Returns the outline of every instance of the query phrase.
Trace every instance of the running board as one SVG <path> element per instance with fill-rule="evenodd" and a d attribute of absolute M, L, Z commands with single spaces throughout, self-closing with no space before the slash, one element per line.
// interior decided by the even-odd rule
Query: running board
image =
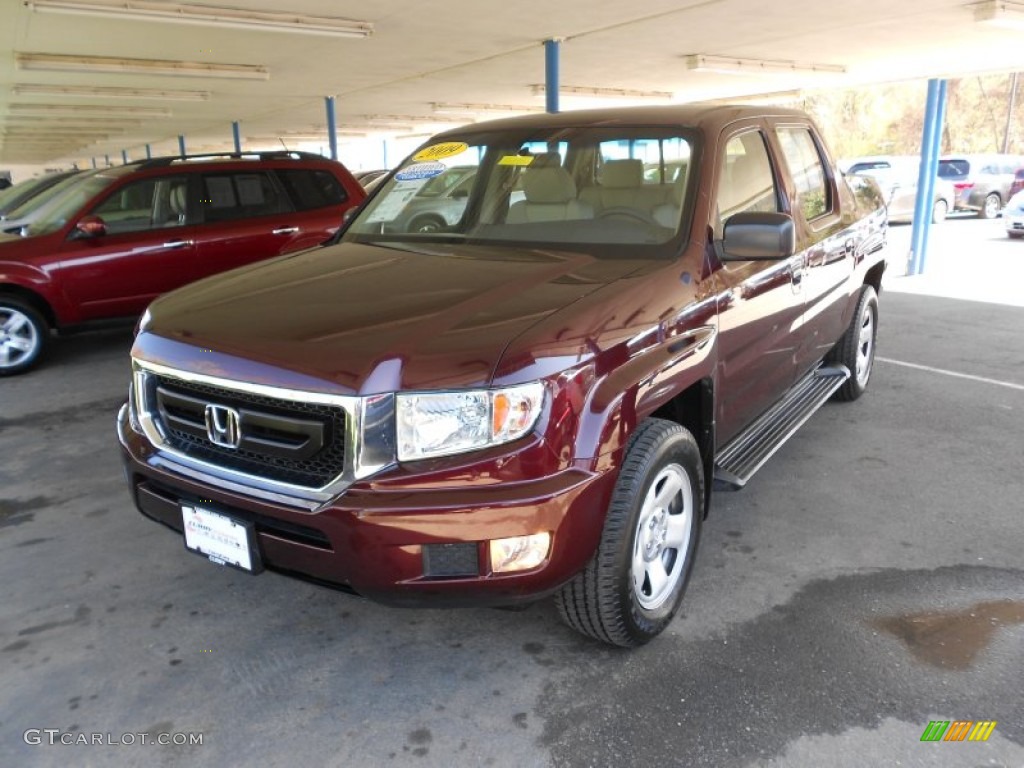
<path fill-rule="evenodd" d="M 850 371 L 842 364 L 819 368 L 809 374 L 792 388 L 771 408 L 725 446 L 718 453 L 715 460 L 715 479 L 735 488 L 742 488 L 761 467 L 831 396 L 850 376 Z"/>

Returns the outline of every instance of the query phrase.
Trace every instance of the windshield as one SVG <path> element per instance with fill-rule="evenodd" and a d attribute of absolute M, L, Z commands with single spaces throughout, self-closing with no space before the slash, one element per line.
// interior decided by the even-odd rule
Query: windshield
<path fill-rule="evenodd" d="M 20 183 L 0 192 L 0 213 L 6 218 L 11 218 L 10 213 L 38 196 L 37 191 L 53 183 L 53 175 L 43 175 Z M 46 190 L 38 194 L 45 194 Z"/>
<path fill-rule="evenodd" d="M 370 243 L 418 243 L 442 241 L 501 243 L 515 246 L 575 248 L 599 255 L 605 252 L 623 253 L 619 245 L 637 246 L 644 257 L 679 251 L 665 247 L 681 233 L 692 193 L 694 143 L 691 135 L 679 128 L 561 128 L 480 132 L 426 145 L 406 159 L 347 228 L 343 240 Z"/>
<path fill-rule="evenodd" d="M 88 172 L 72 175 L 22 202 L 7 214 L 6 218 L 13 221 L 22 219 L 28 216 L 34 211 L 43 207 L 87 176 Z"/>
<path fill-rule="evenodd" d="M 79 213 L 84 204 L 116 180 L 116 176 L 101 172 L 91 175 L 74 177 L 66 181 L 72 182 L 48 199 L 43 205 L 27 212 L 31 220 L 25 228 L 25 235 L 30 237 L 52 233 L 64 227 L 70 219 Z M 68 182 L 62 182 L 58 187 Z"/>

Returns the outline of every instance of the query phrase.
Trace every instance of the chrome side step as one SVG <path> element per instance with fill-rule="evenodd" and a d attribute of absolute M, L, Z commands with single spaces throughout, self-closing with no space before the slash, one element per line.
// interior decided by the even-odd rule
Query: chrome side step
<path fill-rule="evenodd" d="M 715 479 L 735 488 L 742 488 L 757 471 L 831 396 L 852 375 L 844 365 L 835 365 L 828 367 L 820 367 L 806 376 L 793 387 L 772 407 L 720 450 L 715 459 Z"/>

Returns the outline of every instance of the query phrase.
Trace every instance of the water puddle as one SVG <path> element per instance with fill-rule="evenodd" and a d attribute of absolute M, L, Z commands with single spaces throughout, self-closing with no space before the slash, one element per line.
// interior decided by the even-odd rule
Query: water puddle
<path fill-rule="evenodd" d="M 988 646 L 997 630 L 1003 626 L 1024 623 L 1024 602 L 1003 600 L 981 603 L 958 612 L 930 612 L 878 619 L 872 622 L 875 627 L 901 639 L 916 659 L 935 666 L 961 670 L 970 666 L 978 654 Z"/>

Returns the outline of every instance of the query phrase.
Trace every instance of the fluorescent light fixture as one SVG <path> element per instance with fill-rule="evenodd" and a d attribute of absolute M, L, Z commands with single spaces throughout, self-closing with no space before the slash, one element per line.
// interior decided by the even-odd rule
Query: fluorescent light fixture
<path fill-rule="evenodd" d="M 486 112 L 514 113 L 518 112 L 527 113 L 540 113 L 544 109 L 534 106 L 511 105 L 480 103 L 457 103 L 433 102 L 431 104 L 434 114 L 448 114 L 459 115 Z"/>
<path fill-rule="evenodd" d="M 795 61 L 750 59 L 699 54 L 685 56 L 685 65 L 687 69 L 697 72 L 708 72 L 722 74 L 755 75 L 762 74 L 768 75 L 783 74 L 814 75 L 819 74 L 844 74 L 847 70 L 843 66 L 815 63 L 799 63 Z"/>
<path fill-rule="evenodd" d="M 109 117 L 93 116 L 82 117 L 78 116 L 52 116 L 42 117 L 31 115 L 9 115 L 4 120 L 5 124 L 19 124 L 28 126 L 49 127 L 84 127 L 101 125 L 105 126 L 116 125 L 114 126 L 134 127 L 142 125 L 142 121 L 134 119 L 124 119 L 114 116 Z"/>
<path fill-rule="evenodd" d="M 803 97 L 803 92 L 799 90 L 788 90 L 775 92 L 704 100 L 695 103 L 709 105 L 737 105 L 764 106 L 790 104 L 798 101 Z"/>
<path fill-rule="evenodd" d="M 559 85 L 559 95 L 569 95 L 608 98 L 649 99 L 669 100 L 673 98 L 674 93 L 665 91 L 628 89 L 623 88 Z M 542 84 L 535 84 L 530 86 L 532 93 L 536 96 L 542 96 L 546 94 L 546 86 Z"/>
<path fill-rule="evenodd" d="M 107 118 L 117 118 L 122 116 L 159 117 L 170 117 L 172 113 L 170 109 L 155 107 L 112 106 L 71 104 L 66 105 L 56 104 L 37 104 L 18 103 L 9 105 L 8 110 L 11 115 L 28 115 L 60 117 L 67 116 L 93 116 Z"/>
<path fill-rule="evenodd" d="M 25 5 L 34 11 L 81 15 L 127 20 L 163 22 L 235 29 L 316 35 L 350 38 L 365 38 L 373 33 L 373 24 L 335 17 L 315 16 L 296 13 L 256 11 L 236 8 L 140 0 L 91 0 L 84 2 L 73 0 L 26 0 Z"/>
<path fill-rule="evenodd" d="M 17 66 L 21 70 L 155 75 L 214 78 L 260 80 L 269 80 L 269 69 L 259 65 L 212 63 L 168 60 L 135 59 L 93 56 L 76 56 L 34 53 L 14 53 Z"/>
<path fill-rule="evenodd" d="M 989 0 L 968 7 L 973 8 L 975 22 L 1018 31 L 1024 31 L 1024 5 L 1012 2 L 1005 2 L 1001 0 Z"/>
<path fill-rule="evenodd" d="M 207 101 L 211 96 L 210 91 L 112 87 L 57 85 L 15 84 L 12 88 L 12 94 L 16 96 L 38 96 L 49 97 L 53 96 L 90 99 L 94 98 L 120 100 L 154 99 L 162 101 Z"/>
<path fill-rule="evenodd" d="M 433 116 L 411 115 L 363 115 L 352 118 L 355 120 L 364 121 L 371 124 L 383 123 L 390 125 L 408 123 L 427 123 L 431 124 L 444 123 L 448 123 L 453 121 L 438 118 Z"/>

